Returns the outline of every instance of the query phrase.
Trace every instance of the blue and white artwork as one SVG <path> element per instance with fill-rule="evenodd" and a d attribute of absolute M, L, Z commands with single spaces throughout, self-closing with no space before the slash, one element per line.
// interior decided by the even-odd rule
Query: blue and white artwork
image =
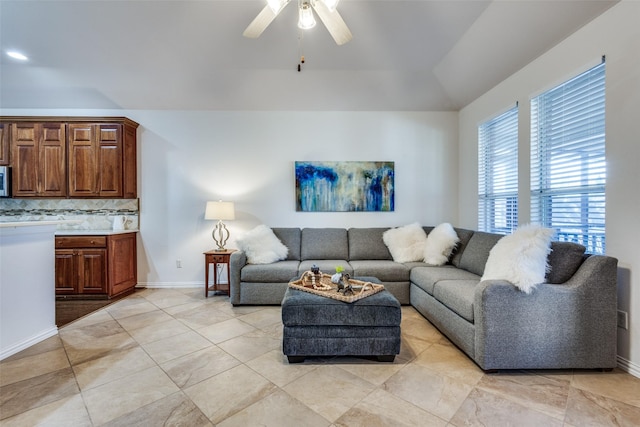
<path fill-rule="evenodd" d="M 295 161 L 296 190 L 296 211 L 321 212 L 389 211 L 394 211 L 394 162 L 356 161 Z"/>

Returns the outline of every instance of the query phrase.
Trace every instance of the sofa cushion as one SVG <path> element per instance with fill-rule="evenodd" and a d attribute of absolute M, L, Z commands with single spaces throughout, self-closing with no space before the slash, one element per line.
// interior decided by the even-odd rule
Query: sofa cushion
<path fill-rule="evenodd" d="M 483 275 L 485 266 L 491 250 L 498 240 L 505 236 L 502 235 L 477 231 L 473 233 L 473 234 L 465 246 L 458 266 L 463 269 L 481 276 Z"/>
<path fill-rule="evenodd" d="M 547 269 L 547 258 L 551 250 L 551 239 L 556 232 L 552 229 L 543 227 L 537 224 L 528 224 L 518 227 L 512 234 L 502 237 L 491 250 L 481 280 L 506 280 L 513 284 L 522 291 L 528 294 L 532 292 L 536 284 L 544 282 Z"/>
<path fill-rule="evenodd" d="M 436 227 L 428 234 L 424 250 L 424 262 L 433 265 L 443 265 L 447 263 L 452 252 L 459 240 L 457 235 L 450 223 L 442 223 Z"/>
<path fill-rule="evenodd" d="M 300 228 L 272 228 L 273 232 L 284 245 L 289 249 L 288 254 L 286 260 L 300 260 L 301 232 Z"/>
<path fill-rule="evenodd" d="M 288 249 L 278 238 L 268 226 L 264 225 L 259 225 L 238 237 L 236 241 L 238 248 L 246 253 L 248 263 L 255 264 L 267 264 L 286 259 L 288 253 Z"/>
<path fill-rule="evenodd" d="M 383 233 L 390 228 L 352 228 L 348 230 L 349 252 L 349 260 L 392 260 L 391 255 L 383 240 Z"/>
<path fill-rule="evenodd" d="M 423 267 L 414 267 L 410 273 L 410 279 L 412 283 L 422 289 L 430 295 L 433 295 L 433 288 L 436 283 L 442 280 L 473 280 L 478 281 L 480 280 L 480 276 L 465 270 L 459 269 L 452 266 L 427 266 Z"/>
<path fill-rule="evenodd" d="M 336 272 L 336 267 L 343 267 L 343 273 L 347 273 L 353 276 L 353 269 L 349 263 L 345 260 L 306 260 L 300 262 L 298 269 L 298 276 L 300 276 L 305 272 L 310 270 L 314 265 L 318 267 L 322 273 L 332 275 Z"/>
<path fill-rule="evenodd" d="M 457 235 L 458 235 L 459 241 L 453 251 L 450 262 L 453 266 L 460 267 L 460 260 L 466 246 L 474 233 L 473 230 L 458 228 L 453 227 Z"/>
<path fill-rule="evenodd" d="M 384 282 L 409 282 L 410 268 L 403 264 L 388 260 L 354 260 L 349 262 L 353 268 L 353 276 L 373 276 Z"/>
<path fill-rule="evenodd" d="M 434 287 L 433 295 L 436 299 L 463 318 L 472 323 L 474 322 L 474 300 L 475 290 L 480 280 L 443 280 L 436 283 Z"/>
<path fill-rule="evenodd" d="M 298 274 L 299 261 L 291 260 L 293 261 L 281 261 L 270 264 L 248 264 L 243 267 L 240 273 L 240 280 L 243 282 L 275 282 L 286 283 Z"/>
<path fill-rule="evenodd" d="M 424 247 L 427 239 L 426 234 L 418 222 L 388 230 L 383 233 L 383 241 L 388 248 L 394 261 L 399 262 L 408 262 L 419 261 L 424 258 Z"/>
<path fill-rule="evenodd" d="M 348 245 L 347 230 L 343 228 L 304 228 L 301 232 L 301 260 L 348 260 Z"/>
<path fill-rule="evenodd" d="M 549 270 L 546 275 L 546 282 L 553 284 L 560 284 L 564 283 L 571 278 L 583 262 L 584 255 L 586 248 L 582 245 L 570 242 L 560 242 L 556 241 L 551 243 L 551 252 L 548 257 Z"/>

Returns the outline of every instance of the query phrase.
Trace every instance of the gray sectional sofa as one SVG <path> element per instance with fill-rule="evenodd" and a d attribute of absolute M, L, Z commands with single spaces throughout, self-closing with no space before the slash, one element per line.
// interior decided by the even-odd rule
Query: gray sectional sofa
<path fill-rule="evenodd" d="M 607 256 L 585 255 L 583 246 L 566 242 L 552 242 L 552 251 L 548 257 L 550 268 L 545 283 L 539 284 L 531 294 L 526 294 L 507 281 L 497 280 L 480 281 L 491 248 L 504 236 L 458 228 L 454 229 L 461 241 L 445 266 L 431 266 L 422 262 L 398 263 L 394 261 L 381 236 L 388 228 L 272 228 L 273 232 L 289 250 L 287 259 L 269 264 L 248 264 L 246 254 L 241 251 L 232 254 L 230 265 L 230 300 L 233 305 L 276 305 L 281 303 L 289 281 L 316 265 L 325 273 L 333 273 L 338 265 L 353 276 L 376 276 L 402 305 L 411 305 L 433 324 L 484 370 L 512 369 L 609 368 L 616 367 L 617 259 Z M 428 234 L 434 227 L 423 227 Z"/>

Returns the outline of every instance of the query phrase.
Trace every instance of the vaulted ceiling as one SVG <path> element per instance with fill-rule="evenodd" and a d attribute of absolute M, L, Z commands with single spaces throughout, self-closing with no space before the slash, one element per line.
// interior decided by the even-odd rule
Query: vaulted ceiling
<path fill-rule="evenodd" d="M 162 109 L 179 110 L 378 110 L 443 111 L 458 110 L 614 5 L 617 0 L 342 0 L 337 8 L 353 34 L 353 41 L 338 47 L 321 23 L 299 36 L 295 6 L 289 4 L 258 39 L 243 38 L 242 32 L 264 6 L 265 0 L 74 0 L 0 0 L 0 108 Z M 27 54 L 29 61 L 19 62 L 4 55 L 11 48 Z M 306 59 L 301 72 L 296 71 L 301 52 Z"/>

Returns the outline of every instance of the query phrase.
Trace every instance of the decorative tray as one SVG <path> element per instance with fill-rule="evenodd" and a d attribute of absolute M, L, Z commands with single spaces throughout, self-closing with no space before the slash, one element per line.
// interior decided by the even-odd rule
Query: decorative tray
<path fill-rule="evenodd" d="M 300 278 L 289 283 L 289 287 L 299 290 L 330 298 L 350 303 L 372 295 L 384 290 L 384 285 L 343 277 L 339 283 L 333 283 L 330 275 L 321 273 L 314 273 L 310 271 L 306 271 Z"/>

